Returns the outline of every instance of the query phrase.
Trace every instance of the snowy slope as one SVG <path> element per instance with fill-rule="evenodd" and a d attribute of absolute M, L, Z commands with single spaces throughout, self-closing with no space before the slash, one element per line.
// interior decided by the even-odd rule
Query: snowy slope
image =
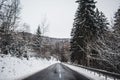
<path fill-rule="evenodd" d="M 75 66 L 63 63 L 65 65 L 72 69 L 72 70 L 76 71 L 81 74 L 93 80 L 114 80 L 114 78 L 104 76 L 92 71 L 86 70 L 86 69 Z M 115 80 L 117 80 L 116 78 Z"/>
<path fill-rule="evenodd" d="M 4 56 L 6 55 L 0 55 L 0 80 L 19 80 L 24 78 L 32 74 L 34 74 L 34 73 L 39 71 L 57 62 L 56 59 L 52 58 L 49 61 L 45 59 L 41 59 L 31 58 L 28 60 L 25 58 L 20 59 L 15 57 L 11 57 L 10 55 Z"/>

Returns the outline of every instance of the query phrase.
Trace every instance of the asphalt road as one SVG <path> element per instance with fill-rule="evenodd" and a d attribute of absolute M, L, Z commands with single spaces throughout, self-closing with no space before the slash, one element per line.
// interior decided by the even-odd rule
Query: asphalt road
<path fill-rule="evenodd" d="M 28 78 L 22 80 L 92 80 L 90 79 L 89 79 L 83 75 L 80 74 L 75 71 L 74 71 L 66 66 L 60 63 L 55 63 L 57 64 L 54 64 L 43 70 L 33 75 L 28 77 Z"/>

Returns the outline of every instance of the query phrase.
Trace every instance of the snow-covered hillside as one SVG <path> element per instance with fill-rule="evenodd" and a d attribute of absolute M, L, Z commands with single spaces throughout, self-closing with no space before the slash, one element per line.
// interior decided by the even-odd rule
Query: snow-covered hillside
<path fill-rule="evenodd" d="M 25 58 L 21 58 L 11 57 L 11 55 L 0 55 L 0 80 L 21 80 L 21 79 L 26 77 L 47 67 L 57 62 L 55 58 L 51 57 L 52 58 L 48 61 L 49 60 L 39 58 L 37 59 L 33 57 L 28 60 Z"/>

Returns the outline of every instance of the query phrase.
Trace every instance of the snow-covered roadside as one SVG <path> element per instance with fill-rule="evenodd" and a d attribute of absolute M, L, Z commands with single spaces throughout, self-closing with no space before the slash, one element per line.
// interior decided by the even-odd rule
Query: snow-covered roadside
<path fill-rule="evenodd" d="M 83 68 L 82 68 L 75 66 L 63 63 L 63 64 L 67 66 L 73 70 L 78 72 L 78 73 L 82 74 L 87 77 L 93 80 L 115 80 L 113 78 L 107 77 L 106 79 L 106 77 L 95 72 L 90 71 Z M 116 78 L 116 80 L 117 80 L 117 79 Z"/>
<path fill-rule="evenodd" d="M 56 59 L 52 58 L 48 61 L 49 60 L 43 59 L 37 59 L 33 57 L 28 60 L 25 58 L 20 59 L 15 57 L 11 57 L 10 55 L 5 56 L 4 54 L 3 57 L 0 55 L 0 80 L 20 80 L 26 77 L 39 71 L 55 63 L 57 63 Z"/>

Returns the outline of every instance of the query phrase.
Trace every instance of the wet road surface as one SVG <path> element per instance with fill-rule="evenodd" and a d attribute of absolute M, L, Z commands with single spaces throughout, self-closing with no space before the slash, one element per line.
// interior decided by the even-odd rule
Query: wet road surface
<path fill-rule="evenodd" d="M 43 70 L 33 75 L 28 77 L 28 78 L 22 80 L 92 80 L 90 79 L 89 79 L 83 75 L 82 75 L 79 73 L 75 71 L 74 71 L 68 67 L 60 63 L 55 63 L 57 64 L 54 64 Z"/>

